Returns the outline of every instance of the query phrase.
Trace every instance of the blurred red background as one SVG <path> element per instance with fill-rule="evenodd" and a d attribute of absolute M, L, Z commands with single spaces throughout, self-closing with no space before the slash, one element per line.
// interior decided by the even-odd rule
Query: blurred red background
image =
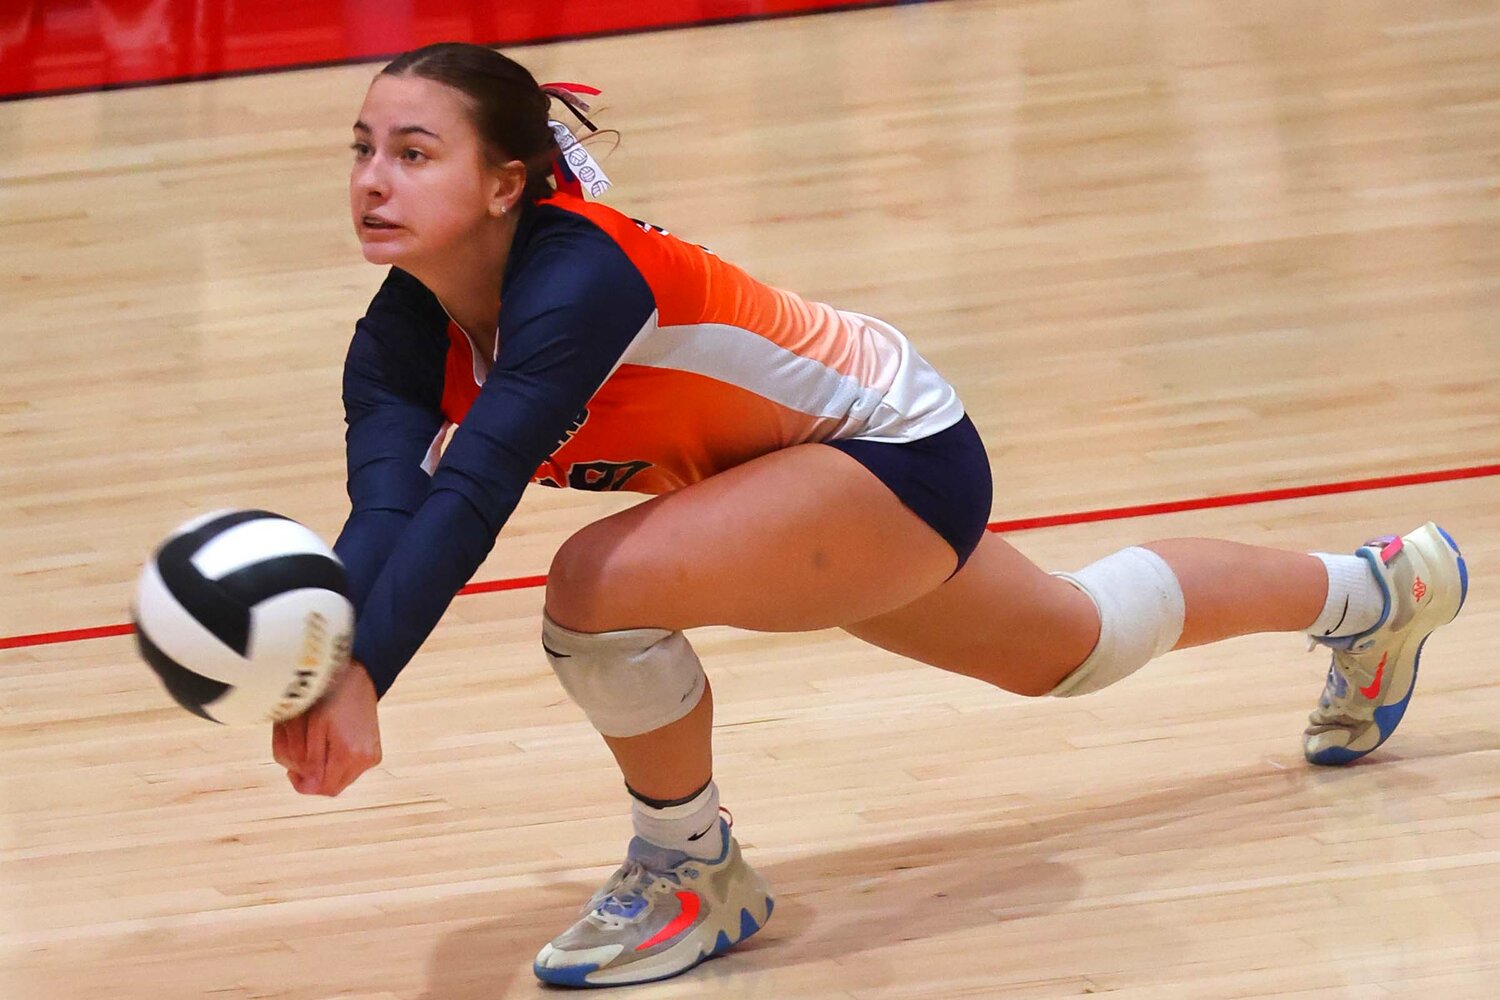
<path fill-rule="evenodd" d="M 890 5 L 899 0 L 565 0 L 518 2 L 472 0 L 0 0 L 0 99 L 320 64 L 373 60 L 435 41 L 454 40 L 499 46 L 699 24 L 774 17 L 823 10 Z"/>

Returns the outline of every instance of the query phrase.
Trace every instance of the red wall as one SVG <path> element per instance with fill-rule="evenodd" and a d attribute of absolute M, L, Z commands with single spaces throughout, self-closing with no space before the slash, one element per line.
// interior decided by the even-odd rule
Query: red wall
<path fill-rule="evenodd" d="M 824 10 L 891 5 L 900 0 L 541 0 L 27 0 L 0 0 L 0 100 L 73 90 L 88 90 L 327 63 L 372 60 L 435 41 L 452 40 L 499 46 L 717 22 L 765 18 Z"/>

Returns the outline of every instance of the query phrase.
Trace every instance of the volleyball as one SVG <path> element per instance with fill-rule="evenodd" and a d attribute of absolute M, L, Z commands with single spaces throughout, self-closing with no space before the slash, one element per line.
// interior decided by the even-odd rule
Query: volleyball
<path fill-rule="evenodd" d="M 132 614 L 139 651 L 170 694 L 185 709 L 208 720 L 231 725 L 280 721 L 300 714 L 319 698 L 334 675 L 348 662 L 354 618 L 342 562 L 316 533 L 294 520 L 262 510 L 224 510 L 197 517 L 175 529 L 148 559 L 139 578 Z"/>

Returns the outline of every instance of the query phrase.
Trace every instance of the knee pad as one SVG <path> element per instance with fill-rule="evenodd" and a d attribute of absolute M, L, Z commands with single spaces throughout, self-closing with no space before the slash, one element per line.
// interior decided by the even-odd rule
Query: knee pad
<path fill-rule="evenodd" d="M 572 700 L 582 708 L 598 732 L 608 737 L 629 737 L 651 732 L 686 716 L 699 704 L 708 683 L 698 657 L 682 631 L 646 628 L 597 633 L 575 632 L 558 625 L 543 613 L 542 645 L 552 668 Z"/>
<path fill-rule="evenodd" d="M 1096 692 L 1132 674 L 1153 658 L 1171 650 L 1181 637 L 1185 614 L 1184 595 L 1180 584 L 1167 562 L 1154 552 L 1137 546 L 1110 555 L 1073 574 L 1056 574 L 1087 594 L 1098 608 L 1100 619 L 1100 638 L 1088 658 L 1049 693 L 1063 698 Z"/>

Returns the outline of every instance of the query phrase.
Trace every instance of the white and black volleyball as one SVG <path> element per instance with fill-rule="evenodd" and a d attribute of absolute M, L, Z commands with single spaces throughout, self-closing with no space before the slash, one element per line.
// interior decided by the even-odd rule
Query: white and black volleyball
<path fill-rule="evenodd" d="M 259 510 L 227 510 L 197 517 L 176 529 L 148 559 L 139 581 L 132 613 L 139 650 L 174 699 L 194 714 L 227 725 L 278 721 L 294 717 L 313 704 L 349 658 L 354 620 L 344 569 L 334 552 L 310 529 L 281 515 Z"/>

